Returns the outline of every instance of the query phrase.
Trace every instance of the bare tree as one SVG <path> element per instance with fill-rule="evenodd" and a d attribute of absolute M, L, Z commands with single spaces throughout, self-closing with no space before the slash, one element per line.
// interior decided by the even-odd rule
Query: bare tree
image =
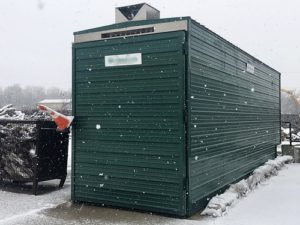
<path fill-rule="evenodd" d="M 40 101 L 44 99 L 53 99 L 70 98 L 71 96 L 71 91 L 69 90 L 63 90 L 56 87 L 54 87 L 46 89 L 44 87 L 36 86 L 28 86 L 24 88 L 23 88 L 16 84 L 17 85 L 14 85 L 3 88 L 0 87 L 0 107 L 9 104 L 13 104 L 17 109 L 26 110 L 31 110 L 36 108 L 36 104 Z"/>
<path fill-rule="evenodd" d="M 281 113 L 284 114 L 300 114 L 300 104 L 299 100 L 300 92 L 296 90 L 290 90 L 282 89 L 281 96 Z"/>

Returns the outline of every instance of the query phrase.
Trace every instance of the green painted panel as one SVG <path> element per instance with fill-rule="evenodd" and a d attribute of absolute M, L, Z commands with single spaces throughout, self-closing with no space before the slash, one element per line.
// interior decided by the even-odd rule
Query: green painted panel
<path fill-rule="evenodd" d="M 154 211 L 178 215 L 186 215 L 186 194 L 184 182 L 186 175 L 186 168 L 184 146 L 185 141 L 184 134 L 183 110 L 184 100 L 184 74 L 185 68 L 183 50 L 183 45 L 185 41 L 185 31 L 176 32 L 153 35 L 147 35 L 78 44 L 74 44 L 74 79 L 73 88 L 75 92 L 73 96 L 75 121 L 74 127 L 72 196 L 73 200 L 97 203 L 123 207 Z M 131 54 L 131 53 L 142 53 L 142 65 L 109 67 L 105 67 L 105 55 Z"/>
<path fill-rule="evenodd" d="M 194 21 L 191 20 L 189 34 L 189 94 L 188 98 L 189 112 L 189 126 L 188 131 L 190 139 L 188 143 L 189 147 L 189 155 L 188 159 L 189 165 L 189 215 L 203 207 L 209 196 L 246 175 L 267 160 L 275 157 L 275 146 L 279 143 L 280 119 L 280 74 L 276 71 L 262 63 Z M 246 67 L 247 62 L 255 66 L 254 74 L 247 72 Z"/>
<path fill-rule="evenodd" d="M 73 110 L 76 120 L 73 131 L 72 200 L 98 203 L 183 216 L 190 215 L 205 206 L 207 198 L 248 174 L 255 168 L 275 156 L 275 146 L 279 143 L 280 121 L 280 73 L 250 55 L 188 17 L 156 20 L 126 22 L 74 33 L 79 34 L 142 25 L 184 20 L 188 20 L 188 33 L 183 31 L 145 35 L 74 44 L 73 49 Z M 105 55 L 115 55 L 142 52 L 142 65 L 111 67 L 105 67 L 104 59 Z M 251 73 L 247 71 L 247 63 L 255 66 L 255 72 Z"/>

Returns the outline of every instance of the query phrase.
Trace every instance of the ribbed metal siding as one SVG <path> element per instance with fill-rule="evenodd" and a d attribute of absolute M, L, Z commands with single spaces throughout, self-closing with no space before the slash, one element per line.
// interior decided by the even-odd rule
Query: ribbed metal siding
<path fill-rule="evenodd" d="M 117 206 L 181 215 L 185 215 L 185 192 L 183 183 L 186 173 L 184 150 L 183 100 L 184 60 L 182 47 L 185 40 L 185 32 L 173 32 L 164 34 L 141 36 L 78 44 L 74 45 L 74 97 L 74 113 L 76 120 L 74 127 L 73 159 L 74 165 L 73 170 L 72 196 L 74 200 L 107 204 Z M 104 67 L 104 55 L 138 53 L 142 53 L 143 65 L 115 67 Z M 95 128 L 97 124 L 101 126 L 100 130 Z"/>
<path fill-rule="evenodd" d="M 190 27 L 190 37 L 189 41 L 190 61 L 190 125 L 191 143 L 189 161 L 189 205 L 191 212 L 203 206 L 208 196 L 226 185 L 231 183 L 245 175 L 267 160 L 275 157 L 275 145 L 279 143 L 279 131 L 280 109 L 279 86 L 280 74 L 274 70 L 266 66 L 223 39 L 219 37 L 212 32 L 193 21 Z M 255 66 L 255 74 L 247 73 L 246 68 L 246 62 Z"/>

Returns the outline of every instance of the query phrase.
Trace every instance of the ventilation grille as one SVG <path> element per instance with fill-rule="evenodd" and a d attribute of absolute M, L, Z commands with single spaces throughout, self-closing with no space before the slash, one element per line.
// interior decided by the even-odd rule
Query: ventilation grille
<path fill-rule="evenodd" d="M 122 31 L 106 33 L 101 34 L 101 38 L 105 39 L 106 38 L 121 37 L 125 36 L 136 35 L 141 34 L 154 32 L 154 27 L 149 27 L 147 28 L 136 29 L 130 30 Z"/>

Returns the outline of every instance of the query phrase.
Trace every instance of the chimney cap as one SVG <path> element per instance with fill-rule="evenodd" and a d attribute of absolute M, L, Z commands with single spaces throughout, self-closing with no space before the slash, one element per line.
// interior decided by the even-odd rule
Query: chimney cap
<path fill-rule="evenodd" d="M 129 6 L 116 7 L 115 12 L 116 10 L 116 23 L 129 21 L 136 20 L 158 19 L 160 18 L 160 11 L 150 5 L 146 3 L 138 3 L 140 4 L 128 5 Z"/>

